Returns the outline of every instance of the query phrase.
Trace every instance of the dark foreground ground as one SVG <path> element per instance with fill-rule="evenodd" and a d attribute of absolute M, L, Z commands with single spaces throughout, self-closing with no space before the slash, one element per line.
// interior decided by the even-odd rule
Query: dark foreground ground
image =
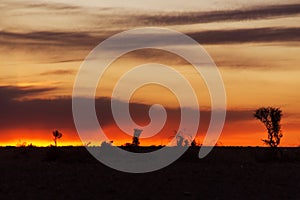
<path fill-rule="evenodd" d="M 143 174 L 132 174 L 120 172 L 109 168 L 100 163 L 91 156 L 84 147 L 59 148 L 59 153 L 53 153 L 53 148 L 0 148 L 0 199 L 300 199 L 300 148 L 288 148 L 282 149 L 283 155 L 279 158 L 271 159 L 267 148 L 241 148 L 217 147 L 205 158 L 201 160 L 197 158 L 198 148 L 191 149 L 177 161 L 165 168 L 155 172 Z"/>

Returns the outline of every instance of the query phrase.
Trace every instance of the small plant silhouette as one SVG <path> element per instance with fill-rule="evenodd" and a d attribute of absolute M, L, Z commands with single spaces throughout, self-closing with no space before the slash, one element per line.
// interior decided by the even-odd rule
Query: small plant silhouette
<path fill-rule="evenodd" d="M 185 146 L 185 147 L 189 146 L 191 142 L 190 143 L 191 139 L 187 139 L 186 136 L 187 135 L 182 134 L 182 131 L 178 131 L 174 130 L 174 136 L 176 136 L 176 145 L 177 147 L 181 147 Z"/>
<path fill-rule="evenodd" d="M 21 140 L 19 140 L 19 141 L 16 145 L 16 147 L 26 147 L 27 143 L 28 142 L 21 142 Z"/>
<path fill-rule="evenodd" d="M 184 138 L 183 136 L 179 135 L 177 135 L 176 138 L 177 141 L 176 142 L 178 147 L 179 147 L 183 146 Z"/>
<path fill-rule="evenodd" d="M 140 142 L 139 143 L 139 138 L 134 136 L 133 138 L 132 145 L 133 146 L 139 146 Z"/>
<path fill-rule="evenodd" d="M 113 141 L 108 141 L 110 142 L 104 141 L 103 141 L 100 146 L 106 148 L 107 147 L 111 147 L 113 143 Z"/>
<path fill-rule="evenodd" d="M 268 139 L 263 139 L 263 142 L 271 147 L 276 148 L 280 143 L 280 139 L 283 137 L 281 129 L 280 121 L 282 116 L 282 112 L 279 108 L 269 107 L 263 107 L 258 109 L 257 109 L 254 114 L 254 117 L 260 120 L 265 126 L 268 132 Z"/>
<path fill-rule="evenodd" d="M 193 139 L 191 143 L 191 145 L 192 147 L 199 146 L 198 142 L 194 139 Z"/>
<path fill-rule="evenodd" d="M 56 148 L 57 146 L 57 139 L 60 139 L 62 137 L 62 133 L 61 133 L 57 130 L 53 131 L 54 140 L 53 138 L 55 145 Z"/>

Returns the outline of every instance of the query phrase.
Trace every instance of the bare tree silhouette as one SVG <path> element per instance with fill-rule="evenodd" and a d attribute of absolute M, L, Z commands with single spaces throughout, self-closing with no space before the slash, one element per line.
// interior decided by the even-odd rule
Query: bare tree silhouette
<path fill-rule="evenodd" d="M 54 140 L 53 138 L 55 145 L 56 148 L 57 146 L 57 139 L 60 139 L 62 137 L 62 133 L 61 133 L 57 130 L 53 131 Z"/>
<path fill-rule="evenodd" d="M 282 112 L 279 108 L 269 107 L 264 107 L 257 109 L 254 114 L 254 117 L 260 120 L 265 126 L 268 132 L 268 139 L 263 139 L 263 142 L 271 147 L 276 148 L 280 143 L 280 139 L 281 139 L 283 135 L 282 134 L 280 122 L 282 116 Z"/>

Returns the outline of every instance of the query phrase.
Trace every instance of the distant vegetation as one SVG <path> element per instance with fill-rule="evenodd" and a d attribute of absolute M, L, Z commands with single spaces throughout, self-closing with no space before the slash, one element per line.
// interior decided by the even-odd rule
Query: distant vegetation
<path fill-rule="evenodd" d="M 281 139 L 283 136 L 280 123 L 282 115 L 282 111 L 280 108 L 270 107 L 261 107 L 254 112 L 253 116 L 257 119 L 261 121 L 267 129 L 268 137 L 267 139 L 262 139 L 263 142 L 268 145 L 274 149 L 276 149 L 280 143 Z M 191 146 L 193 147 L 198 146 L 202 146 L 202 144 L 197 141 L 190 136 L 188 138 L 186 134 L 183 134 L 179 131 L 174 130 L 174 134 L 172 138 L 176 137 L 176 146 L 181 147 L 186 146 L 184 147 Z M 121 146 L 134 147 L 138 147 L 140 144 L 139 138 L 143 130 L 134 128 L 134 131 L 131 143 L 126 143 Z M 63 134 L 57 130 L 52 132 L 53 136 L 54 146 L 57 147 L 58 139 L 60 139 Z M 15 147 L 36 147 L 32 143 L 28 144 L 19 140 Z M 112 146 L 113 141 L 106 142 L 106 141 L 99 146 Z M 215 146 L 224 146 L 220 141 Z M 83 146 L 88 147 L 91 143 L 90 141 Z"/>

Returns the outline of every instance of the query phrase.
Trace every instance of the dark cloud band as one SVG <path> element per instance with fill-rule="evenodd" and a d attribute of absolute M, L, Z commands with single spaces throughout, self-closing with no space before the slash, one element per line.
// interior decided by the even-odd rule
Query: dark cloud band
<path fill-rule="evenodd" d="M 18 129 L 27 128 L 31 129 L 40 128 L 53 129 L 57 128 L 64 129 L 74 129 L 74 126 L 72 112 L 72 102 L 71 98 L 41 99 L 33 99 L 17 100 L 14 98 L 24 98 L 34 94 L 43 93 L 43 92 L 53 90 L 53 88 L 33 88 L 2 86 L 0 88 L 1 106 L 2 108 L 0 114 L 0 132 L 9 129 Z M 115 124 L 111 111 L 110 98 L 97 98 L 95 104 L 99 121 L 102 126 L 110 126 Z M 149 119 L 148 112 L 151 105 L 135 103 L 130 103 L 130 112 L 133 113 L 132 117 L 138 121 L 136 122 L 142 124 L 149 123 Z M 252 110 L 227 110 L 227 121 L 235 122 L 248 120 L 252 118 Z M 178 120 L 180 115 L 180 109 L 166 108 L 168 116 L 174 121 Z M 210 110 L 201 110 L 201 123 L 207 126 L 210 120 Z M 124 102 L 120 101 L 118 103 L 122 104 Z M 196 112 L 198 111 L 192 110 L 190 112 Z"/>
<path fill-rule="evenodd" d="M 111 35 L 103 36 L 96 36 L 88 34 L 80 33 L 56 32 L 42 32 L 20 33 L 0 32 L 0 40 L 3 46 L 12 47 L 18 46 L 21 48 L 34 48 L 41 47 L 48 48 L 52 46 L 59 48 L 82 48 L 86 49 L 87 48 L 91 49 Z M 259 43 L 264 42 L 291 42 L 300 41 L 300 28 L 271 28 L 234 29 L 230 30 L 225 30 L 205 31 L 186 33 L 201 44 L 217 44 L 240 43 L 255 42 Z M 160 36 L 163 41 L 165 37 L 171 37 L 167 35 Z"/>
<path fill-rule="evenodd" d="M 253 20 L 275 18 L 300 14 L 300 4 L 291 4 L 287 5 L 275 5 L 263 7 L 255 7 L 242 10 L 231 10 L 204 12 L 186 12 L 164 13 L 156 15 L 150 15 L 140 16 L 139 19 L 141 22 L 147 25 L 176 25 L 187 24 L 204 23 L 219 22 L 230 21 Z"/>

